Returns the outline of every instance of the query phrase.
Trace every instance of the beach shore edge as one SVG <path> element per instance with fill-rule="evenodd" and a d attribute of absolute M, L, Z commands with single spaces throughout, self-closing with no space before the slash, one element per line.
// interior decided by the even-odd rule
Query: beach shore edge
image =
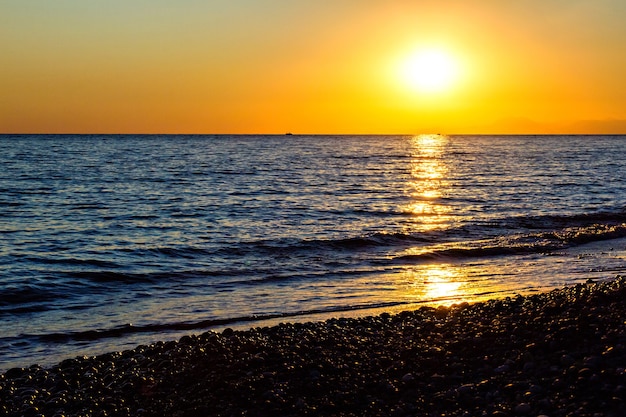
<path fill-rule="evenodd" d="M 416 310 L 361 318 L 334 318 L 323 322 L 289 323 L 243 331 L 228 330 L 185 336 L 179 340 L 139 346 L 132 350 L 66 360 L 52 367 L 13 368 L 0 375 L 0 414 L 11 416 L 185 416 L 204 415 L 227 416 L 407 416 L 411 415 L 440 416 L 626 416 L 626 277 L 618 276 L 613 279 L 579 284 L 535 295 L 510 297 L 472 304 L 464 303 L 447 307 L 422 307 Z"/>

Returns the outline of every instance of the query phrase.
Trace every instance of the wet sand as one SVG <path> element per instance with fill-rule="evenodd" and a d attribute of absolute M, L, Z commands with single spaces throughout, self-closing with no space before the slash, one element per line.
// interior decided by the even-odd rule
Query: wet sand
<path fill-rule="evenodd" d="M 591 282 L 541 294 L 438 308 L 427 308 L 373 317 L 332 319 L 318 323 L 294 323 L 242 331 L 208 332 L 198 336 L 185 336 L 177 342 L 163 342 L 90 358 L 68 359 L 53 367 L 14 368 L 0 376 L 0 415 L 19 416 L 431 416 L 573 416 L 606 417 L 626 415 L 626 278 L 618 277 L 609 281 Z"/>

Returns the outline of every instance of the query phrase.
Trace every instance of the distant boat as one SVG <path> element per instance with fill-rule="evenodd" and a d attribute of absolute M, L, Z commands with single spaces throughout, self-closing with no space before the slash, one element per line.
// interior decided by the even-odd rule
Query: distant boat
<path fill-rule="evenodd" d="M 286 133 L 284 134 L 288 136 L 294 135 L 290 132 L 288 132 Z"/>

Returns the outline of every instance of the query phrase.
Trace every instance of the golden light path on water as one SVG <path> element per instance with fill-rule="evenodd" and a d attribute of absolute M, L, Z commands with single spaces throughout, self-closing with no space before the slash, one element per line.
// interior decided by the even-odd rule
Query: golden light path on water
<path fill-rule="evenodd" d="M 413 200 L 411 204 L 403 208 L 403 211 L 413 214 L 413 227 L 420 231 L 429 231 L 443 226 L 449 218 L 451 208 L 440 203 L 439 199 L 443 197 L 449 184 L 446 176 L 448 169 L 442 159 L 448 137 L 440 135 L 419 135 L 410 138 L 411 154 L 411 180 L 408 184 L 408 192 Z"/>
<path fill-rule="evenodd" d="M 487 261 L 461 262 L 448 261 L 441 259 L 430 262 L 421 261 L 411 262 L 411 255 L 419 255 L 441 249 L 454 248 L 457 244 L 451 242 L 425 246 L 415 245 L 393 255 L 407 260 L 401 262 L 397 271 L 378 277 L 384 281 L 393 282 L 394 291 L 388 293 L 392 301 L 399 301 L 421 305 L 450 305 L 466 301 L 471 302 L 484 301 L 511 292 L 511 281 L 516 273 L 523 272 L 515 265 L 508 265 L 496 260 Z M 413 235 L 445 229 L 451 225 L 455 215 L 452 206 L 446 203 L 446 198 L 453 194 L 452 180 L 455 167 L 448 165 L 446 154 L 451 148 L 451 140 L 448 136 L 436 134 L 424 134 L 411 137 L 409 141 L 411 164 L 410 168 L 411 178 L 407 183 L 407 193 L 413 201 L 400 209 L 411 216 L 412 222 L 405 232 Z M 540 282 L 534 282 L 532 286 L 541 287 Z"/>
<path fill-rule="evenodd" d="M 377 277 L 383 281 L 388 281 L 394 289 L 388 293 L 390 301 L 400 301 L 418 306 L 423 305 L 450 305 L 466 301 L 471 302 L 484 301 L 504 294 L 511 295 L 511 282 L 515 282 L 518 272 L 525 276 L 530 288 L 541 288 L 541 283 L 532 278 L 533 272 L 524 271 L 525 268 L 533 269 L 532 262 L 525 266 L 511 264 L 511 260 L 490 260 L 463 262 L 448 261 L 441 259 L 430 262 L 423 261 L 411 262 L 411 256 L 424 254 L 436 250 L 454 248 L 458 243 L 451 242 L 425 246 L 417 245 L 402 250 L 393 256 L 408 259 L 399 263 L 399 270 Z M 409 138 L 411 164 L 410 168 L 411 178 L 407 183 L 407 193 L 413 201 L 400 209 L 404 212 L 410 214 L 412 220 L 406 231 L 407 234 L 417 235 L 443 229 L 450 226 L 455 216 L 452 206 L 446 203 L 446 197 L 453 195 L 452 180 L 455 168 L 447 163 L 446 153 L 451 149 L 451 140 L 448 136 L 436 134 L 423 134 Z M 519 288 L 514 291 L 524 293 Z M 411 308 L 405 305 L 400 308 Z"/>
<path fill-rule="evenodd" d="M 415 136 L 410 139 L 411 159 L 411 180 L 408 184 L 408 191 L 413 201 L 405 210 L 413 215 L 413 233 L 429 231 L 444 227 L 449 224 L 452 208 L 442 203 L 441 199 L 449 192 L 450 183 L 448 178 L 449 168 L 443 159 L 449 137 L 435 134 L 424 134 Z M 452 268 L 444 264 L 431 264 L 411 266 L 403 274 L 404 287 L 408 297 L 418 302 L 426 300 L 436 300 L 441 304 L 451 304 L 459 301 L 466 297 L 464 284 L 465 278 L 458 268 Z M 406 253 L 415 254 L 421 252 L 420 248 L 411 248 Z"/>
<path fill-rule="evenodd" d="M 466 261 L 454 261 L 442 259 L 411 261 L 413 255 L 421 255 L 437 250 L 455 248 L 459 243 L 450 242 L 424 246 L 417 244 L 392 255 L 403 259 L 398 266 L 398 270 L 379 278 L 393 283 L 394 290 L 388 294 L 392 300 L 416 305 L 447 306 L 463 302 L 475 302 L 482 301 L 503 295 L 511 295 L 512 286 L 521 272 L 529 288 L 541 288 L 541 283 L 533 279 L 532 262 L 525 266 L 515 264 L 523 260 L 498 259 Z M 411 165 L 411 178 L 407 183 L 407 193 L 413 202 L 401 209 L 411 215 L 412 221 L 405 233 L 413 235 L 449 228 L 455 217 L 454 208 L 447 202 L 454 192 L 453 182 L 455 166 L 449 166 L 446 153 L 452 148 L 451 140 L 448 136 L 436 134 L 423 134 L 409 138 Z M 524 293 L 523 289 L 515 288 L 515 292 Z M 529 271 L 523 270 L 530 267 Z"/>

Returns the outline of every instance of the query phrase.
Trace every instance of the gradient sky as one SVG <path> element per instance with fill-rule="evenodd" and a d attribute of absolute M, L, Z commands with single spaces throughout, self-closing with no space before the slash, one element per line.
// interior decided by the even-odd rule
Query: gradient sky
<path fill-rule="evenodd" d="M 450 133 L 626 133 L 626 0 L 467 0 L 463 1 L 341 0 L 105 0 L 0 0 L 0 133 L 279 133 L 412 134 L 433 132 Z M 399 76 L 399 66 L 414 51 L 424 47 L 444 48 L 458 62 L 458 79 L 447 91 L 425 94 L 410 88 Z"/>

